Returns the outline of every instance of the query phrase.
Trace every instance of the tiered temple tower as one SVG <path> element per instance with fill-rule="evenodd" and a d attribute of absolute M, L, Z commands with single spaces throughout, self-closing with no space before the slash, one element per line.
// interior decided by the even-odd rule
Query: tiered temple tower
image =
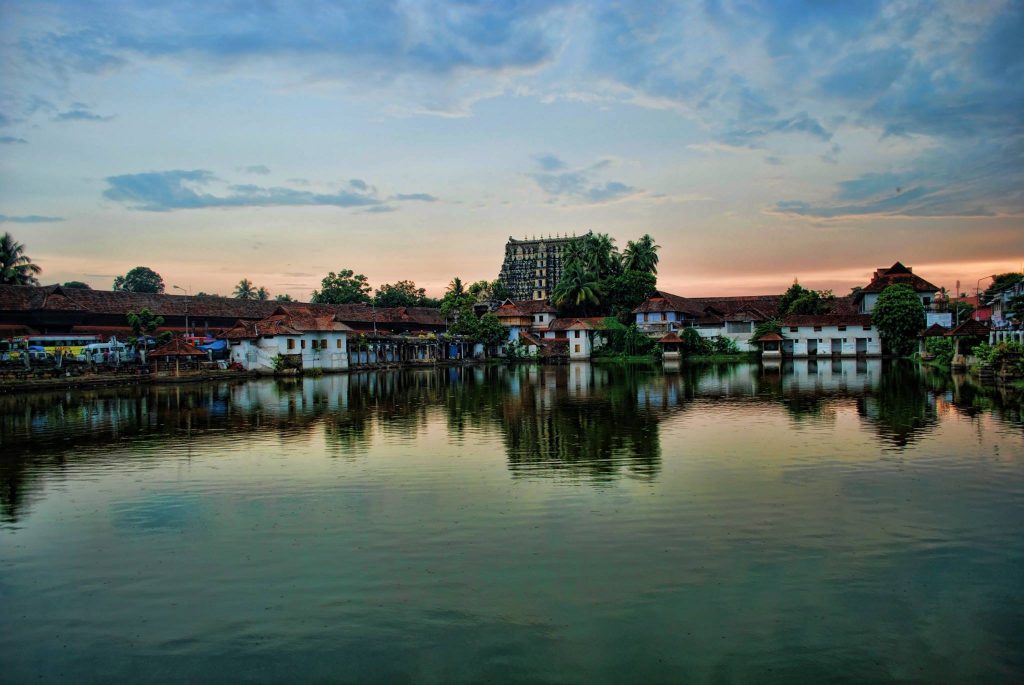
<path fill-rule="evenodd" d="M 510 292 L 512 300 L 544 300 L 550 297 L 561 276 L 563 267 L 563 253 L 566 245 L 585 236 L 574 236 L 564 236 L 546 237 L 517 240 L 510 236 L 506 246 L 504 262 L 499 277 Z"/>

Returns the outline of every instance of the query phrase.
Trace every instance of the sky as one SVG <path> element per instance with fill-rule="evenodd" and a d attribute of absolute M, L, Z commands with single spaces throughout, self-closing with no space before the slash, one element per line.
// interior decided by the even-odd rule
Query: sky
<path fill-rule="evenodd" d="M 436 296 L 456 274 L 466 281 L 497 278 L 507 238 L 604 232 L 620 245 L 649 232 L 660 246 L 659 288 L 687 296 L 779 293 L 794 281 L 843 294 L 898 259 L 937 285 L 973 291 L 980 279 L 1024 264 L 1024 2 L 828 2 L 709 0 L 702 2 L 561 2 L 550 0 L 343 2 L 0 2 L 0 231 L 9 231 L 43 269 L 43 283 L 82 280 L 100 289 L 136 265 L 150 266 L 184 291 L 229 293 L 240 278 L 304 300 L 329 270 L 352 269 L 376 285 L 410 278 Z"/>

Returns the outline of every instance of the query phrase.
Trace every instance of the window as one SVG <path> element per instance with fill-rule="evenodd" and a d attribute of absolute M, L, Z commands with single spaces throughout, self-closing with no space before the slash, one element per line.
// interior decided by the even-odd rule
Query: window
<path fill-rule="evenodd" d="M 578 344 L 577 343 L 574 347 L 574 351 L 577 353 L 580 353 L 580 345 Z"/>
<path fill-rule="evenodd" d="M 328 343 L 327 339 L 322 339 L 320 342 L 320 348 L 323 349 L 327 349 Z"/>
<path fill-rule="evenodd" d="M 871 325 L 865 325 L 861 328 L 866 331 L 870 331 L 872 327 Z"/>
<path fill-rule="evenodd" d="M 578 339 L 579 337 L 580 339 L 580 332 L 581 331 L 578 330 L 574 331 L 574 338 Z"/>
<path fill-rule="evenodd" d="M 340 338 L 336 340 L 336 348 L 341 349 L 342 347 L 342 338 L 341 340 Z"/>
<path fill-rule="evenodd" d="M 726 323 L 726 332 L 731 333 L 747 333 L 751 331 L 751 322 L 739 321 L 740 322 L 732 321 Z"/>
<path fill-rule="evenodd" d="M 813 328 L 814 332 L 818 332 L 822 331 L 822 327 L 820 326 L 814 326 Z"/>
<path fill-rule="evenodd" d="M 306 347 L 306 341 L 305 339 L 301 339 L 300 341 L 300 345 L 301 349 L 305 349 Z"/>
<path fill-rule="evenodd" d="M 791 326 L 790 328 L 790 332 L 797 332 L 799 331 L 799 327 L 795 326 Z"/>
<path fill-rule="evenodd" d="M 291 350 L 295 349 L 295 340 L 291 338 L 290 338 L 288 339 L 287 340 L 287 350 Z"/>
<path fill-rule="evenodd" d="M 926 297 L 923 298 L 923 303 L 925 306 L 929 306 L 932 298 Z"/>
<path fill-rule="evenodd" d="M 846 331 L 847 329 L 848 328 L 844 325 L 837 326 L 839 331 Z"/>

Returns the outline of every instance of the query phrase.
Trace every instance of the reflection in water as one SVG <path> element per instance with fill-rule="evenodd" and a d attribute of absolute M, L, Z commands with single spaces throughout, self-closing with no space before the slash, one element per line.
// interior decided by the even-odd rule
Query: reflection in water
<path fill-rule="evenodd" d="M 272 433 L 283 445 L 304 443 L 310 432 L 322 428 L 328 450 L 337 456 L 356 457 L 376 439 L 399 440 L 423 431 L 434 415 L 443 414 L 448 435 L 456 440 L 471 430 L 501 430 L 511 474 L 604 480 L 624 475 L 640 479 L 656 479 L 661 465 L 660 423 L 698 400 L 781 405 L 795 423 L 832 421 L 836 402 L 855 402 L 857 412 L 887 446 L 904 447 L 936 426 L 936 402 L 971 415 L 983 410 L 1013 423 L 1021 422 L 1021 396 L 1012 390 L 983 388 L 963 377 L 922 370 L 915 365 L 844 359 L 787 361 L 780 369 L 748 364 L 689 365 L 665 372 L 647 367 L 571 363 L 568 367 L 486 366 L 357 373 L 299 379 L 194 385 L 137 387 L 0 396 L 0 514 L 6 522 L 15 522 L 38 487 L 35 478 L 58 472 L 67 461 L 109 459 L 108 446 L 138 443 L 146 448 L 137 458 L 160 458 L 159 446 L 185 438 L 193 448 L 247 434 Z"/>
<path fill-rule="evenodd" d="M 1020 393 L 977 387 L 968 378 L 863 360 L 798 360 L 771 367 L 743 364 L 662 368 L 571 364 L 567 367 L 485 366 L 356 373 L 310 379 L 117 389 L 0 397 L 0 671 L 5 682 L 220 682 L 372 682 L 1017 683 L 1024 667 L 1021 566 L 1024 562 L 1024 458 Z"/>

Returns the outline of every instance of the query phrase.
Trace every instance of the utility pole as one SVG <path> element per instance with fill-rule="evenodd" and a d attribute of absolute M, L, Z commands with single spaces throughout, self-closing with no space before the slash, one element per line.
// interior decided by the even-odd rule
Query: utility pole
<path fill-rule="evenodd" d="M 183 288 L 177 285 L 172 285 L 172 288 L 185 292 L 188 298 L 185 305 L 185 321 L 186 335 L 189 335 L 190 330 L 189 327 L 189 307 L 191 295 L 190 294 L 190 289 Z"/>

